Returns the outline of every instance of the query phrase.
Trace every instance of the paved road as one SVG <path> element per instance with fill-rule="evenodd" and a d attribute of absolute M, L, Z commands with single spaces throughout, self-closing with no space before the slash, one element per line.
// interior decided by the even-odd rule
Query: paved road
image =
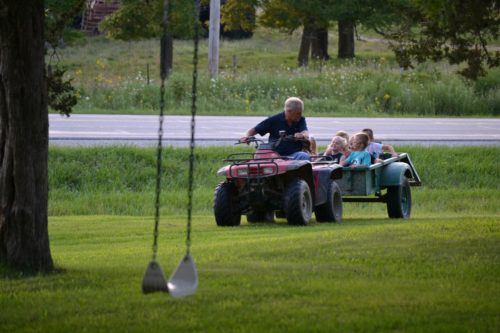
<path fill-rule="evenodd" d="M 307 117 L 308 128 L 320 144 L 326 144 L 337 130 L 345 130 L 350 133 L 354 133 L 365 127 L 373 128 L 376 138 L 390 144 L 411 144 L 428 145 L 437 144 L 460 145 L 500 145 L 500 118 L 333 118 Z M 158 116 L 108 115 L 73 115 L 67 118 L 52 113 L 49 117 L 49 143 L 57 145 L 88 145 L 129 144 L 143 146 L 151 146 L 157 144 Z M 266 117 L 241 117 L 199 116 L 196 119 L 196 128 L 195 135 L 198 145 L 211 145 L 232 144 L 249 128 Z M 190 134 L 190 116 L 166 116 L 164 123 L 164 141 L 166 145 L 183 146 L 188 145 Z"/>

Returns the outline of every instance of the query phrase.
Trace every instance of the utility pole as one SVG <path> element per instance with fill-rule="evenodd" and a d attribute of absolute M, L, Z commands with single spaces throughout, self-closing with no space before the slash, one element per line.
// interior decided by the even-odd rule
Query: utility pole
<path fill-rule="evenodd" d="M 208 58 L 210 79 L 216 79 L 218 75 L 219 59 L 219 47 L 220 25 L 220 0 L 210 0 L 210 10 L 209 33 Z"/>

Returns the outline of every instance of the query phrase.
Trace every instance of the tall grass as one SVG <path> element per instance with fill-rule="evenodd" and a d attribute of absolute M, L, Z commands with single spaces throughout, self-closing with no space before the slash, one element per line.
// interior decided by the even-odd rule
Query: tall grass
<path fill-rule="evenodd" d="M 119 147 L 70 148 L 51 147 L 49 155 L 49 215 L 85 215 L 106 214 L 129 215 L 153 215 L 156 161 L 155 149 L 147 148 Z M 430 148 L 409 146 L 396 148 L 400 151 L 406 151 L 410 154 L 423 181 L 423 188 L 413 188 L 414 206 L 414 216 L 438 215 L 444 212 L 456 214 L 500 214 L 500 206 L 497 199 L 500 192 L 500 147 L 443 147 L 439 146 Z M 249 147 L 223 147 L 219 148 L 196 148 L 194 184 L 194 208 L 197 213 L 211 214 L 213 191 L 217 183 L 224 180 L 215 173 L 224 164 L 223 159 L 230 153 L 244 150 L 251 151 Z M 187 191 L 188 149 L 170 147 L 165 150 L 163 161 L 162 196 L 162 214 L 185 214 L 187 205 Z M 381 204 L 345 204 L 345 216 L 377 216 L 382 218 L 386 216 L 385 206 Z"/>
<path fill-rule="evenodd" d="M 313 62 L 306 68 L 296 68 L 296 57 L 300 35 L 285 35 L 258 30 L 252 40 L 236 41 L 223 41 L 221 45 L 220 74 L 217 80 L 209 80 L 207 73 L 207 47 L 205 42 L 201 42 L 200 57 L 200 76 L 198 91 L 199 112 L 203 114 L 264 115 L 281 108 L 283 101 L 292 94 L 302 97 L 306 102 L 308 114 L 318 116 L 352 115 L 357 116 L 496 116 L 500 115 L 500 70 L 491 70 L 486 77 L 475 83 L 467 82 L 454 73 L 458 68 L 441 63 L 437 64 L 424 63 L 411 70 L 401 72 L 385 44 L 377 42 L 358 42 L 357 58 L 353 60 L 333 60 L 321 63 Z M 60 52 L 61 64 L 69 67 L 68 75 L 78 89 L 79 101 L 75 111 L 82 113 L 134 113 L 145 114 L 156 113 L 159 107 L 158 54 L 158 42 L 154 40 L 126 43 L 107 40 L 100 38 L 89 38 L 87 44 L 65 49 Z M 171 114 L 186 114 L 190 112 L 191 72 L 192 45 L 190 41 L 175 41 L 174 70 L 167 83 L 167 112 Z"/>

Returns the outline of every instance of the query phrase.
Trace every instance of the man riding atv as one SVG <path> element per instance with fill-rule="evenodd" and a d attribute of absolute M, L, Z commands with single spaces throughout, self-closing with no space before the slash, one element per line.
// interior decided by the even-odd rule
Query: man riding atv
<path fill-rule="evenodd" d="M 286 136 L 293 136 L 298 141 L 289 140 L 283 142 L 275 148 L 276 152 L 291 159 L 298 160 L 308 160 L 310 157 L 308 153 L 303 151 L 304 145 L 304 140 L 309 140 L 308 130 L 305 118 L 302 115 L 304 108 L 304 104 L 302 100 L 296 97 L 290 97 L 285 102 L 284 111 L 269 117 L 247 131 L 245 135 L 240 138 L 240 142 L 247 143 L 249 138 L 257 134 L 263 136 L 269 133 L 269 142 L 274 142 L 280 139 L 284 130 Z"/>

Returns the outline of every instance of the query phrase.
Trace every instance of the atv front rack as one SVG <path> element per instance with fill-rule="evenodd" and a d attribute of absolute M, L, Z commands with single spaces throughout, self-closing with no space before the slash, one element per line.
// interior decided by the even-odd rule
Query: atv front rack
<path fill-rule="evenodd" d="M 269 177 L 278 174 L 278 164 L 274 160 L 270 159 L 264 159 L 260 160 L 252 159 L 251 162 L 248 160 L 239 160 L 241 161 L 231 160 L 234 162 L 229 167 L 229 176 L 233 178 L 256 178 Z"/>
<path fill-rule="evenodd" d="M 242 162 L 246 162 L 250 160 L 254 160 L 258 161 L 265 160 L 271 161 L 278 160 L 288 160 L 289 158 L 285 156 L 273 157 L 266 157 L 264 156 L 270 154 L 267 152 L 244 152 L 240 153 L 236 153 L 230 154 L 227 158 L 222 161 L 227 162 L 233 162 L 237 163 Z M 264 157 L 259 157 L 259 155 L 263 156 Z"/>

